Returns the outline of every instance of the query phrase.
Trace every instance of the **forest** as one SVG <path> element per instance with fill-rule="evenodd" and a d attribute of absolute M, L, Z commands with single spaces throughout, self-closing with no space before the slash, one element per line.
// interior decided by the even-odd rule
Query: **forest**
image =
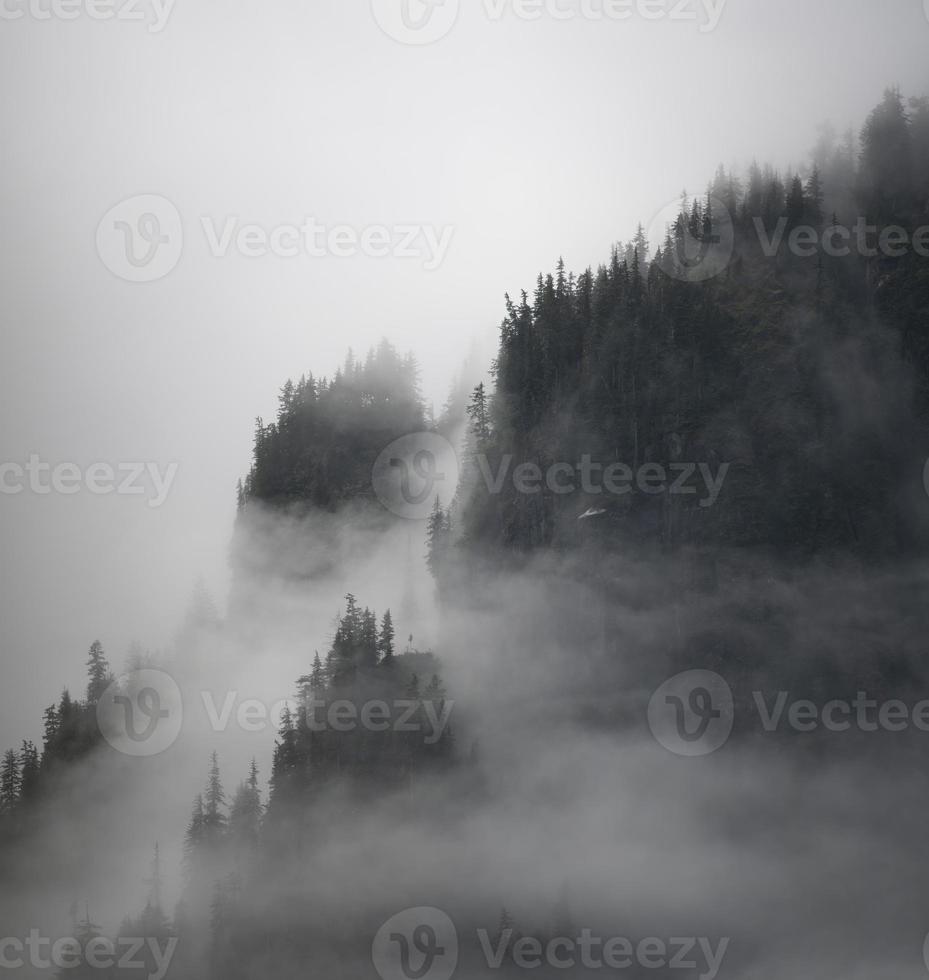
<path fill-rule="evenodd" d="M 643 224 L 597 267 L 570 272 L 561 260 L 529 289 L 505 297 L 497 357 L 476 377 L 456 386 L 439 415 L 423 401 L 416 361 L 385 341 L 359 360 L 352 351 L 331 379 L 308 372 L 283 384 L 274 421 L 256 420 L 252 466 L 239 483 L 231 555 L 234 597 L 281 578 L 290 595 L 319 597 L 326 574 L 295 574 L 279 541 L 261 543 L 271 521 L 310 522 L 320 552 L 336 554 L 351 532 L 374 536 L 406 525 L 382 508 L 371 485 L 372 467 L 385 446 L 408 433 L 431 432 L 457 442 L 462 470 L 453 500 L 435 505 L 414 543 L 449 622 L 422 651 L 413 644 L 413 622 L 396 622 L 380 596 L 369 596 L 381 615 L 346 593 L 322 655 L 307 643 L 294 652 L 301 663 L 264 772 L 255 760 L 226 783 L 218 750 L 202 756 L 202 789 L 190 803 L 181 866 L 168 869 L 158 840 L 182 833 L 176 826 L 137 843 L 151 864 L 117 936 L 149 938 L 139 955 L 157 980 L 170 947 L 170 977 L 224 980 L 262 976 L 358 976 L 379 917 L 370 909 L 395 889 L 415 904 L 430 905 L 396 866 L 382 879 L 353 879 L 346 902 L 326 911 L 324 875 L 371 861 L 381 833 L 420 835 L 432 834 L 451 851 L 460 799 L 480 805 L 507 779 L 518 780 L 519 756 L 493 744 L 495 725 L 511 711 L 528 720 L 529 740 L 559 751 L 558 696 L 574 698 L 571 717 L 595 740 L 606 730 L 621 739 L 642 707 L 641 691 L 679 667 L 727 671 L 739 706 L 759 686 L 904 695 L 922 684 L 920 644 L 873 640 L 917 620 L 923 579 L 904 587 L 893 577 L 929 545 L 925 470 L 929 441 L 929 263 L 917 248 L 798 251 L 789 234 L 807 227 L 820 244 L 857 225 L 902 229 L 914 244 L 929 223 L 929 97 L 908 97 L 893 87 L 869 114 L 859 134 L 838 135 L 826 125 L 806 164 L 788 173 L 755 162 L 744 175 L 720 168 L 699 195 L 683 194 L 679 212 L 656 241 Z M 0 769 L 0 870 L 12 873 L 64 811 L 83 821 L 103 805 L 99 788 L 135 778 L 101 731 L 99 705 L 120 683 L 99 641 L 88 652 L 86 691 L 50 693 L 41 746 L 27 740 L 5 752 Z M 594 466 L 692 465 L 725 476 L 710 506 L 698 493 L 561 494 L 544 484 L 530 494 L 506 480 L 496 492 L 482 476 L 512 460 L 545 469 L 586 459 Z M 481 647 L 481 616 L 498 609 L 505 636 L 492 664 L 500 700 L 477 706 L 448 674 L 444 648 Z M 851 626 L 820 620 L 798 641 L 801 602 L 855 617 L 865 596 L 882 605 L 856 642 L 838 651 Z M 106 934 L 81 897 L 80 864 L 54 871 L 73 898 L 72 927 L 81 949 Z M 503 579 L 528 569 L 547 586 L 545 615 L 510 614 L 515 589 Z M 339 730 L 324 718 L 335 703 L 361 709 L 375 701 L 389 706 L 379 729 Z M 561 882 L 547 879 L 533 899 L 546 906 L 544 936 L 556 935 L 573 916 Z M 501 894 L 462 913 L 498 936 L 520 929 Z M 182 652 L 191 660 L 230 624 L 252 614 L 231 604 L 225 619 L 191 625 Z M 815 577 L 821 568 L 851 570 L 850 596 L 837 596 Z M 538 695 L 533 674 L 550 668 L 548 638 L 562 642 L 552 689 Z M 508 634 L 533 637 L 533 655 L 506 663 Z M 61 977 L 100 977 L 83 953 Z M 621 621 L 628 611 L 641 620 L 641 641 L 633 644 Z M 727 251 L 711 277 L 693 257 L 717 255 L 721 242 Z M 304 863 L 321 876 L 319 889 L 305 887 Z M 638 701 L 600 703 L 616 687 Z M 103 974 L 141 976 L 116 964 Z M 179 881 L 169 905 L 165 877 Z M 127 666 L 164 667 L 156 658 Z M 94 791 L 82 781 L 92 765 Z"/>

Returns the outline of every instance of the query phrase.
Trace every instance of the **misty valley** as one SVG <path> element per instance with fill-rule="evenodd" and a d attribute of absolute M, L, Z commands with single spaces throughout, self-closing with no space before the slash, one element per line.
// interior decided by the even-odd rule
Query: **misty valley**
<path fill-rule="evenodd" d="M 710 172 L 705 193 L 682 195 L 665 219 L 615 244 L 597 265 L 572 271 L 564 260 L 503 300 L 495 353 L 460 361 L 441 409 L 424 396 L 421 364 L 390 338 L 346 351 L 338 369 L 293 362 L 271 418 L 257 417 L 236 490 L 217 480 L 215 508 L 229 505 L 227 591 L 200 581 L 164 643 L 115 648 L 105 641 L 120 600 L 93 608 L 97 633 L 74 636 L 67 607 L 44 601 L 29 621 L 62 620 L 71 637 L 62 674 L 36 662 L 3 682 L 5 706 L 24 700 L 35 720 L 0 761 L 0 975 L 86 980 L 429 980 L 585 976 L 717 980 L 897 980 L 924 975 L 929 931 L 929 462 L 929 97 L 891 87 L 845 137 L 824 124 L 817 143 L 790 170 L 762 162 Z M 6 495 L 111 493 L 125 469 L 61 471 L 55 456 L 13 455 L 0 471 Z M 302 245 L 297 224 L 267 230 L 236 218 L 201 223 L 213 250 L 257 262 Z M 151 520 L 186 478 L 185 468 L 137 464 Z M 320 250 L 391 246 L 391 221 L 380 237 L 350 231 Z M 428 262 L 465 245 L 447 226 L 441 238 L 426 236 Z M 255 411 L 239 392 L 241 415 L 213 411 L 216 439 Z M 224 336 L 213 375 L 201 378 L 206 405 L 228 366 Z M 149 559 L 129 533 L 120 544 L 142 566 Z M 572 121 L 534 146 L 569 137 Z M 208 550 L 191 530 L 191 555 Z"/>

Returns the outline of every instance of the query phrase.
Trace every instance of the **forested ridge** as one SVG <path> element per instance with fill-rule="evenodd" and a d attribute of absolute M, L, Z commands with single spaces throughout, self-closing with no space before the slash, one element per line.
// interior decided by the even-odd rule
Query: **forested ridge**
<path fill-rule="evenodd" d="M 451 506 L 436 505 L 426 527 L 426 561 L 445 602 L 463 596 L 475 570 L 500 558 L 608 556 L 591 571 L 603 596 L 612 596 L 609 556 L 642 551 L 767 553 L 805 560 L 838 553 L 876 562 L 923 553 L 927 532 L 923 465 L 929 452 L 929 260 L 910 247 L 901 253 L 799 254 L 787 244 L 790 231 L 812 227 L 824 241 L 836 227 L 899 226 L 912 237 L 929 224 L 929 101 L 889 89 L 856 138 L 824 129 L 807 167 L 787 175 L 754 163 L 745 176 L 719 169 L 703 196 L 683 196 L 679 213 L 660 241 L 649 241 L 643 225 L 600 266 L 571 274 L 563 261 L 515 298 L 507 296 L 491 383 L 453 393 L 439 420 L 423 404 L 414 359 L 384 342 L 360 361 L 351 353 L 333 379 L 305 375 L 284 385 L 275 421 L 257 420 L 251 469 L 238 486 L 238 517 L 233 548 L 233 579 L 274 575 L 275 553 L 254 557 L 260 515 L 351 514 L 358 521 L 390 522 L 371 489 L 372 465 L 387 444 L 412 432 L 464 433 L 461 483 Z M 155 844 L 150 878 L 139 884 L 139 912 L 127 917 L 121 933 L 180 939 L 177 976 L 231 978 L 278 970 L 311 955 L 315 944 L 351 944 L 355 922 L 327 922 L 308 896 L 303 909 L 288 889 L 268 898 L 268 878 L 298 876 L 289 863 L 321 850 L 336 824 L 361 818 L 371 802 L 389 800 L 397 819 L 443 813 L 442 786 L 480 794 L 475 732 L 462 739 L 438 655 L 398 641 L 391 611 L 379 615 L 347 594 L 324 655 L 300 648 L 306 666 L 278 729 L 270 772 L 252 766 L 228 797 L 217 754 L 204 761 L 204 790 L 193 800 L 186 832 L 181 900 L 170 910 L 163 896 L 163 860 Z M 87 658 L 88 684 L 82 699 L 65 690 L 45 712 L 42 746 L 27 741 L 5 753 L 0 770 L 0 865 L 32 839 L 63 798 L 83 807 L 89 801 L 68 777 L 97 755 L 110 775 L 124 769 L 98 727 L 97 704 L 115 678 L 100 643 L 94 643 Z M 521 492 L 507 479 L 492 493 L 484 472 L 507 472 L 508 461 L 575 465 L 585 456 L 598 465 L 701 465 L 724 478 L 710 504 L 698 494 L 622 494 Z M 869 653 L 828 675 L 814 657 L 782 667 L 807 683 L 841 684 L 858 669 L 886 692 L 917 683 L 904 655 Z M 686 651 L 674 647 L 667 660 L 766 672 L 762 644 L 730 658 L 729 635 L 706 629 Z M 361 707 L 374 701 L 391 705 L 383 730 L 340 731 L 318 720 L 337 702 Z M 773 602 L 738 608 L 739 629 L 778 639 L 789 631 Z M 731 244 L 719 274 L 704 278 L 688 250 Z M 577 677 L 587 681 L 596 673 L 617 648 L 604 645 L 577 657 Z M 75 908 L 74 933 L 85 940 L 102 933 L 89 910 Z M 84 964 L 67 972 L 74 979 L 101 973 Z M 311 928 L 301 925 L 309 908 L 318 916 Z M 601 633 L 612 625 L 605 599 Z M 497 931 L 514 925 L 504 910 Z"/>
<path fill-rule="evenodd" d="M 929 412 L 929 262 L 911 247 L 896 258 L 874 249 L 881 229 L 897 225 L 912 234 L 929 224 L 929 99 L 909 100 L 892 89 L 867 120 L 857 152 L 850 135 L 840 142 L 825 128 L 805 177 L 753 165 L 744 180 L 720 167 L 704 198 L 682 201 L 681 213 L 662 241 L 649 243 L 641 226 L 632 243 L 616 246 L 608 263 L 573 276 L 561 261 L 553 274 L 539 276 L 533 296 L 508 297 L 492 391 L 477 390 L 472 403 L 472 451 L 484 455 L 494 471 L 506 454 L 546 466 L 587 453 L 602 463 L 621 460 L 635 469 L 647 462 L 729 464 L 724 489 L 712 508 L 702 508 L 695 496 L 625 496 L 612 502 L 596 533 L 618 543 L 647 540 L 664 545 L 767 546 L 810 553 L 840 547 L 872 554 L 897 554 L 913 545 L 926 524 L 914 514 L 927 447 Z M 467 547 L 529 549 L 584 540 L 575 518 L 594 500 L 515 492 L 511 483 L 493 495 L 471 470 L 472 494 L 456 519 Z M 860 219 L 877 228 L 866 246 L 878 254 L 831 255 L 822 246 L 803 256 L 788 248 L 788 233 L 802 225 L 827 238 L 836 226 L 853 229 Z M 688 244 L 721 240 L 732 242 L 720 274 L 706 279 L 688 263 Z"/>
<path fill-rule="evenodd" d="M 430 797 L 429 779 L 449 773 L 469 757 L 457 749 L 452 711 L 436 656 L 413 647 L 413 638 L 398 646 L 390 610 L 379 617 L 348 594 L 325 658 L 315 652 L 283 712 L 264 800 L 261 776 L 255 761 L 230 795 L 225 787 L 216 751 L 208 761 L 203 788 L 193 801 L 184 840 L 181 896 L 172 910 L 163 896 L 165 868 L 156 843 L 150 877 L 138 883 L 140 912 L 125 917 L 114 943 L 142 937 L 179 953 L 171 968 L 180 976 L 235 976 L 246 967 L 237 960 L 243 952 L 258 956 L 273 945 L 282 959 L 294 954 L 286 933 L 276 935 L 248 896 L 270 866 L 290 867 L 293 861 L 324 846 L 335 813 L 347 819 L 359 809 L 395 795 L 417 809 Z M 85 698 L 75 700 L 67 689 L 46 711 L 42 749 L 27 741 L 4 755 L 0 779 L 0 868 L 13 863 L 16 847 L 30 847 L 66 799 L 84 819 L 92 819 L 96 793 L 68 777 L 96 753 L 115 784 L 127 773 L 126 760 L 106 742 L 98 706 L 113 684 L 119 686 L 100 643 L 94 642 L 87 658 L 88 680 Z M 85 948 L 94 938 L 107 937 L 78 893 L 72 907 L 72 935 Z M 82 959 L 60 976 L 98 977 L 102 969 Z M 109 976 L 137 976 L 137 965 L 102 970 Z M 371 716 L 370 723 L 345 725 L 345 710 L 351 703 L 355 719 Z M 158 975 L 151 948 L 142 951 L 151 975 Z M 157 659 L 136 662 L 135 669 L 157 668 Z"/>
<path fill-rule="evenodd" d="M 554 272 L 539 276 L 534 291 L 507 298 L 492 386 L 473 392 L 470 437 L 463 451 L 464 480 L 444 542 L 458 541 L 470 552 L 573 546 L 586 540 L 576 518 L 595 501 L 572 495 L 518 493 L 509 480 L 491 494 L 472 461 L 478 453 L 492 474 L 509 458 L 546 467 L 588 456 L 601 466 L 620 460 L 634 471 L 649 463 L 725 466 L 722 495 L 708 508 L 694 494 L 630 495 L 610 500 L 596 536 L 629 544 L 771 547 L 791 554 L 846 548 L 871 556 L 894 554 L 924 542 L 924 521 L 914 514 L 926 452 L 929 411 L 929 273 L 926 259 L 911 245 L 895 256 L 875 247 L 884 228 L 900 227 L 912 237 L 929 223 L 929 101 L 889 89 L 856 138 L 824 128 L 803 172 L 782 174 L 754 163 L 745 176 L 719 169 L 703 197 L 682 197 L 680 213 L 661 241 L 648 241 L 643 226 L 599 268 L 570 274 L 562 260 Z M 425 413 L 415 384 L 415 364 L 384 345 L 361 365 L 351 359 L 332 382 L 287 382 L 276 422 L 257 425 L 254 465 L 239 494 L 240 505 L 255 500 L 277 506 L 303 500 L 323 507 L 370 496 L 370 470 L 379 451 L 397 436 L 421 429 Z M 695 243 L 728 242 L 719 273 L 708 278 L 690 254 Z M 811 228 L 819 241 L 808 255 L 788 246 L 791 231 Z M 835 255 L 836 228 L 851 231 L 849 255 Z M 859 223 L 876 228 L 860 248 L 854 234 Z"/>

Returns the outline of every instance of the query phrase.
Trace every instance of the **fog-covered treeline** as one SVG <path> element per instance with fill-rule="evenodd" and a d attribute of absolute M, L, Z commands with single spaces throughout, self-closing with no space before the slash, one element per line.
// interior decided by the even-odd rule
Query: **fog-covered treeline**
<path fill-rule="evenodd" d="M 79 962 L 60 976 L 140 975 L 89 963 L 92 940 L 140 937 L 150 978 L 383 977 L 371 944 L 386 921 L 407 908 L 442 908 L 456 921 L 462 976 L 487 976 L 481 946 L 623 928 L 628 936 L 703 936 L 709 961 L 686 977 L 915 976 L 929 916 L 921 731 L 779 727 L 799 698 L 817 706 L 866 700 L 912 707 L 926 690 L 926 496 L 922 471 L 929 445 L 929 261 L 916 250 L 799 254 L 789 236 L 805 228 L 821 243 L 859 222 L 916 236 L 929 222 L 929 101 L 889 90 L 854 139 L 825 129 L 802 170 L 785 174 L 755 163 L 745 175 L 720 168 L 701 196 L 685 196 L 659 241 L 642 226 L 599 267 L 572 274 L 563 263 L 506 306 L 497 355 L 484 382 L 464 371 L 439 417 L 423 402 L 415 359 L 385 341 L 326 380 L 306 374 L 283 385 L 275 421 L 257 420 L 252 465 L 239 485 L 228 602 L 216 604 L 200 588 L 169 649 L 110 662 L 100 641 L 89 647 L 86 691 L 62 692 L 52 676 L 40 747 L 27 740 L 2 756 L 0 786 L 0 914 L 15 936 L 33 927 L 79 940 Z M 733 737 L 704 759 L 666 751 L 648 711 L 667 679 L 695 669 L 723 677 L 732 697 Z M 389 512 L 371 482 L 375 463 L 396 440 L 423 432 L 454 445 L 462 465 L 455 492 L 412 521 Z M 654 466 L 705 480 L 685 493 L 562 491 L 545 481 L 529 492 L 508 477 L 514 464 L 575 469 L 585 457 L 589 468 Z M 148 755 L 129 722 L 133 711 L 178 723 L 172 740 Z M 500 972 L 520 977 L 519 964 L 507 959 Z M 654 976 L 640 961 L 626 976 Z M 549 962 L 536 975 L 562 976 Z"/>

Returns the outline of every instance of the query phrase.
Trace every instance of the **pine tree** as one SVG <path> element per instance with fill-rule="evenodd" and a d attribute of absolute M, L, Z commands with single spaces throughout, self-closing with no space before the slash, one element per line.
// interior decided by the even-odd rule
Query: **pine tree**
<path fill-rule="evenodd" d="M 380 633 L 378 641 L 378 650 L 382 658 L 381 663 L 388 666 L 393 663 L 394 651 L 394 643 L 395 633 L 390 610 L 388 609 L 384 614 L 382 621 Z"/>
<path fill-rule="evenodd" d="M 270 783 L 270 798 L 268 808 L 270 814 L 278 807 L 289 800 L 293 786 L 293 776 L 296 768 L 297 752 L 297 733 L 290 710 L 286 707 L 282 710 L 279 731 L 279 739 L 275 747 L 272 764 Z"/>
<path fill-rule="evenodd" d="M 21 797 L 24 802 L 29 802 L 37 796 L 39 787 L 40 769 L 39 755 L 36 746 L 30 741 L 24 739 L 20 753 L 21 777 Z"/>
<path fill-rule="evenodd" d="M 484 385 L 482 381 L 474 390 L 466 410 L 470 423 L 470 430 L 475 439 L 477 450 L 482 451 L 486 448 L 490 440 L 491 432 L 488 404 Z"/>
<path fill-rule="evenodd" d="M 425 691 L 424 698 L 430 701 L 440 701 L 445 698 L 446 692 L 438 674 L 433 675 Z"/>
<path fill-rule="evenodd" d="M 309 680 L 309 687 L 311 692 L 316 699 L 321 698 L 325 692 L 326 686 L 326 679 L 324 669 L 322 665 L 318 651 L 316 650 Z"/>
<path fill-rule="evenodd" d="M 49 764 L 55 756 L 60 728 L 60 721 L 55 704 L 46 708 L 43 716 L 44 724 L 43 747 L 43 764 Z"/>
<path fill-rule="evenodd" d="M 0 813 L 5 814 L 11 813 L 15 810 L 20 799 L 21 787 L 21 770 L 19 757 L 15 751 L 9 750 L 4 754 L 0 768 Z"/>
<path fill-rule="evenodd" d="M 451 518 L 442 508 L 440 499 L 436 497 L 433 509 L 427 524 L 427 564 L 431 573 L 438 579 L 441 574 L 448 558 L 451 545 Z"/>
<path fill-rule="evenodd" d="M 226 827 L 227 819 L 223 811 L 226 806 L 226 799 L 221 780 L 217 754 L 214 750 L 212 754 L 207 787 L 204 799 L 203 824 L 205 839 L 211 847 L 217 845 Z"/>
<path fill-rule="evenodd" d="M 202 794 L 198 794 L 194 802 L 191 817 L 184 837 L 184 862 L 186 874 L 189 880 L 194 874 L 199 864 L 200 849 L 204 839 L 204 803 Z"/>
<path fill-rule="evenodd" d="M 378 641 L 376 616 L 367 606 L 361 615 L 360 640 L 359 644 L 361 664 L 366 667 L 373 667 L 377 665 L 378 657 Z"/>
<path fill-rule="evenodd" d="M 821 178 L 818 168 L 814 166 L 806 184 L 805 192 L 807 216 L 812 223 L 817 226 L 823 221 L 823 205 L 824 197 Z"/>
<path fill-rule="evenodd" d="M 788 223 L 788 228 L 793 229 L 800 225 L 803 221 L 806 210 L 806 205 L 803 190 L 803 186 L 799 176 L 795 175 L 792 180 L 786 206 L 786 215 Z"/>
<path fill-rule="evenodd" d="M 883 101 L 869 115 L 861 134 L 861 192 L 870 217 L 879 221 L 889 221 L 907 215 L 911 207 L 914 187 L 913 174 L 912 134 L 906 106 L 898 87 L 885 90 Z"/>
<path fill-rule="evenodd" d="M 96 640 L 90 647 L 87 661 L 88 673 L 88 680 L 86 700 L 89 705 L 96 705 L 102 695 L 113 679 L 109 665 L 100 642 Z"/>
<path fill-rule="evenodd" d="M 230 837 L 239 847 L 251 851 L 258 846 L 262 808 L 258 783 L 258 769 L 254 758 L 251 763 L 248 779 L 237 788 L 230 811 L 229 825 Z"/>

